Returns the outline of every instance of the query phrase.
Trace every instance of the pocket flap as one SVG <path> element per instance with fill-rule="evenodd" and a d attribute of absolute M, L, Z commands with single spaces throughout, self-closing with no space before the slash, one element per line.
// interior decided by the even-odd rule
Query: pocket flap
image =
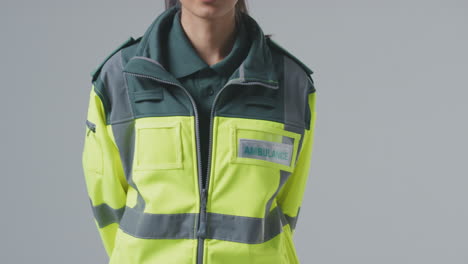
<path fill-rule="evenodd" d="M 163 90 L 161 89 L 152 89 L 154 90 L 142 91 L 138 91 L 133 93 L 134 99 L 135 102 L 148 101 L 148 100 L 153 101 L 160 101 L 164 99 Z"/>

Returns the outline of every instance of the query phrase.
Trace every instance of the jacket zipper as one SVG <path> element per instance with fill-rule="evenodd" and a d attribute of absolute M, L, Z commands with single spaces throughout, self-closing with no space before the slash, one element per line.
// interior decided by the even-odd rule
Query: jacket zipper
<path fill-rule="evenodd" d="M 206 237 L 207 229 L 207 212 L 206 208 L 207 196 L 207 191 L 209 186 L 210 174 L 211 159 L 212 145 L 213 123 L 215 109 L 217 100 L 220 95 L 225 88 L 232 84 L 236 84 L 248 86 L 249 85 L 261 85 L 270 88 L 276 89 L 278 86 L 271 86 L 261 82 L 249 82 L 245 83 L 242 78 L 235 78 L 237 79 L 232 79 L 225 84 L 216 95 L 211 107 L 210 118 L 210 125 L 209 146 L 208 157 L 207 172 L 204 187 L 202 191 L 203 202 L 201 208 L 200 220 L 202 221 L 197 233 L 198 237 L 202 237 L 202 241 L 199 245 L 199 250 L 198 255 L 197 264 L 203 264 L 203 248 L 204 238 Z"/>
<path fill-rule="evenodd" d="M 198 220 L 197 237 L 198 237 L 197 260 L 197 264 L 203 264 L 203 254 L 204 240 L 206 236 L 207 226 L 207 212 L 206 208 L 208 184 L 209 184 L 212 146 L 211 147 L 214 111 L 218 97 L 226 87 L 232 84 L 247 85 L 261 85 L 266 87 L 275 89 L 278 86 L 271 86 L 261 82 L 250 82 L 246 83 L 242 82 L 245 79 L 238 78 L 232 79 L 226 83 L 216 95 L 211 108 L 210 119 L 210 125 L 209 146 L 207 172 L 204 187 L 201 178 L 201 167 L 199 129 L 198 113 L 195 101 L 186 88 L 176 83 L 164 80 L 148 75 L 126 72 L 127 74 L 139 77 L 152 79 L 162 83 L 170 84 L 179 87 L 186 93 L 190 100 L 194 109 L 196 123 L 195 127 L 196 131 L 196 138 L 198 169 L 199 192 L 200 196 L 200 212 Z M 155 63 L 156 65 L 161 66 Z"/>
<path fill-rule="evenodd" d="M 204 212 L 206 207 L 206 202 L 205 204 L 206 198 L 205 199 L 206 193 L 205 189 L 202 189 L 201 172 L 200 146 L 199 133 L 199 128 L 198 111 L 194 99 L 186 89 L 186 88 L 176 83 L 168 81 L 163 80 L 152 76 L 141 74 L 126 72 L 127 74 L 139 77 L 155 80 L 159 82 L 173 85 L 178 87 L 182 89 L 186 93 L 190 100 L 192 104 L 194 111 L 196 124 L 195 125 L 195 129 L 197 153 L 198 171 L 198 176 L 200 199 L 200 211 Z M 197 258 L 197 263 L 202 263 L 203 257 L 203 240 L 205 239 L 199 237 L 198 241 Z M 199 217 L 207 214 L 199 214 L 198 225 L 198 229 L 200 229 L 200 225 L 206 225 L 205 220 Z M 203 224 L 199 221 L 203 220 Z"/>

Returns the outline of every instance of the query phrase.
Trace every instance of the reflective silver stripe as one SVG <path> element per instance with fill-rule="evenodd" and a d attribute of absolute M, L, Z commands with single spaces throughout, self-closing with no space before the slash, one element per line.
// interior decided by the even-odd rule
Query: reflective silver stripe
<path fill-rule="evenodd" d="M 112 125 L 112 130 L 114 135 L 115 141 L 119 151 L 120 159 L 125 175 L 127 181 L 129 185 L 137 191 L 137 206 L 142 212 L 144 209 L 146 204 L 136 184 L 133 179 L 132 170 L 133 160 L 134 156 L 135 136 L 135 120 L 131 120 L 125 122 Z"/>
<path fill-rule="evenodd" d="M 127 82 L 123 73 L 124 63 L 123 65 L 122 49 L 115 54 L 103 65 L 100 76 L 111 104 L 110 121 L 110 125 L 112 125 L 112 129 L 116 144 L 118 148 L 121 162 L 128 184 L 137 191 L 137 206 L 142 212 L 145 207 L 145 201 L 138 190 L 138 186 L 134 182 L 132 176 L 132 167 L 134 155 L 135 133 L 134 123 L 135 124 L 134 115 L 129 96 Z"/>
<path fill-rule="evenodd" d="M 297 217 L 292 217 L 286 214 L 284 215 L 290 226 L 293 231 L 295 229 L 298 217 L 298 215 L 295 216 Z M 299 209 L 298 212 L 300 209 L 299 207 Z"/>
<path fill-rule="evenodd" d="M 299 154 L 302 146 L 302 142 L 304 137 L 306 110 L 308 100 L 309 80 L 307 75 L 300 66 L 287 56 L 283 56 L 283 69 L 284 87 L 288 87 L 284 91 L 283 97 L 284 99 L 284 129 L 301 134 L 297 150 L 297 154 Z M 296 155 L 296 162 L 299 158 L 300 154 Z"/>
<path fill-rule="evenodd" d="M 208 225 L 207 238 L 231 241 L 252 244 L 256 244 L 266 242 L 282 232 L 283 228 L 282 228 L 287 222 L 283 220 L 284 218 L 279 207 L 277 207 L 271 211 L 266 218 L 245 217 L 239 216 L 220 214 L 212 213 L 208 213 Z"/>
<path fill-rule="evenodd" d="M 288 224 L 287 218 L 283 214 L 279 206 L 270 212 L 266 218 L 247 217 L 213 213 L 207 212 L 207 232 L 205 238 L 229 241 L 252 244 L 256 244 L 266 242 L 282 232 L 284 225 Z M 120 229 L 132 236 L 140 238 L 151 239 L 197 239 L 196 234 L 196 219 L 198 219 L 198 213 L 164 214 L 158 214 L 144 213 L 138 209 L 126 207 L 125 212 L 120 222 Z"/>
<path fill-rule="evenodd" d="M 305 120 L 308 103 L 308 94 L 310 91 L 311 80 L 308 74 L 303 71 L 300 66 L 287 56 L 283 56 L 283 70 L 284 86 L 289 88 L 284 90 L 284 130 L 295 132 L 301 134 L 296 153 L 296 162 L 298 161 L 301 151 L 306 127 Z M 284 216 L 287 222 L 289 223 L 291 230 L 295 230 L 300 208 L 299 206 L 298 212 L 294 218 L 285 214 Z"/>
<path fill-rule="evenodd" d="M 291 174 L 291 172 L 283 170 L 280 170 L 280 178 L 278 186 L 275 192 L 270 198 L 267 203 L 266 206 L 264 215 L 267 215 L 271 208 L 272 203 L 273 201 L 277 196 L 283 185 L 284 185 Z M 285 138 L 287 137 L 283 137 L 283 143 Z"/>
<path fill-rule="evenodd" d="M 123 231 L 132 236 L 140 238 L 163 239 L 190 239 L 195 238 L 195 222 L 198 215 L 197 213 L 166 214 L 156 214 L 146 213 L 134 208 L 126 207 L 126 210 L 121 220 L 120 227 Z"/>
<path fill-rule="evenodd" d="M 98 223 L 98 226 L 101 228 L 113 223 L 119 223 L 120 220 L 124 212 L 124 207 L 116 209 L 115 209 L 111 207 L 107 204 L 103 203 L 99 205 L 95 206 L 93 206 L 91 199 L 89 199 L 93 212 L 94 216 Z"/>

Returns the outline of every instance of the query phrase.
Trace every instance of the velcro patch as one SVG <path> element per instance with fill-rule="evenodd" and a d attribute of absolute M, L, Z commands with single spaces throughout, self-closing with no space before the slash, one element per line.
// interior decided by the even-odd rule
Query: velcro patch
<path fill-rule="evenodd" d="M 293 148 L 292 144 L 281 143 L 269 141 L 261 140 L 248 139 L 244 138 L 239 138 L 238 147 L 238 157 L 249 158 L 264 160 L 288 166 L 290 166 Z"/>

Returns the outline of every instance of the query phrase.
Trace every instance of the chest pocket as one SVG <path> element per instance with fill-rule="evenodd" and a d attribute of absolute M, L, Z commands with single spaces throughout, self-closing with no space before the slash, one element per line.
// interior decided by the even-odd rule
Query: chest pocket
<path fill-rule="evenodd" d="M 134 170 L 150 170 L 173 169 L 179 169 L 183 168 L 183 156 L 181 134 L 181 120 L 170 120 L 170 117 L 146 117 L 137 119 L 135 126 L 135 151 Z"/>
<path fill-rule="evenodd" d="M 273 127 L 265 126 L 258 126 L 252 127 L 236 124 L 230 126 L 231 149 L 230 160 L 233 163 L 249 164 L 277 168 L 283 170 L 292 172 L 294 170 L 299 142 L 301 135 L 297 133 Z"/>

